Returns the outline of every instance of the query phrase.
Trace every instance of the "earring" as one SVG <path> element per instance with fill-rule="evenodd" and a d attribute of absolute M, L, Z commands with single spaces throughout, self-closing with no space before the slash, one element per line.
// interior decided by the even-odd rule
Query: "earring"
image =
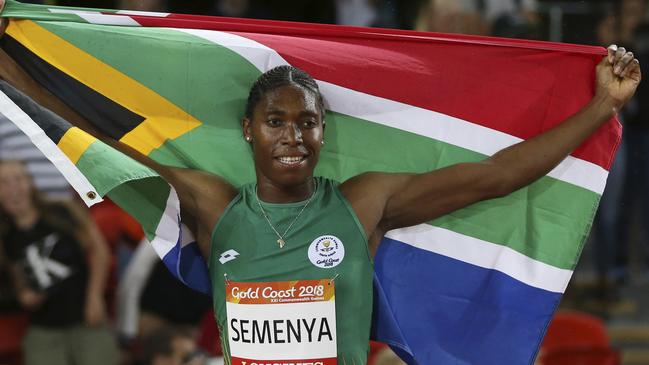
<path fill-rule="evenodd" d="M 323 139 L 321 142 L 321 145 L 324 145 L 325 143 L 325 142 Z"/>
<path fill-rule="evenodd" d="M 245 139 L 247 142 L 251 142 L 252 140 L 253 139 L 249 136 L 246 136 Z"/>

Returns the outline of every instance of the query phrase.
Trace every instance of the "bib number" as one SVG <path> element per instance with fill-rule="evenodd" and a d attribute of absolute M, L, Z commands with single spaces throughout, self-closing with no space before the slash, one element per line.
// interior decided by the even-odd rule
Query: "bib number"
<path fill-rule="evenodd" d="M 229 347 L 233 365 L 335 365 L 337 360 L 334 282 L 328 278 L 321 280 L 309 280 L 253 283 L 227 282 L 226 289 L 226 304 Z"/>

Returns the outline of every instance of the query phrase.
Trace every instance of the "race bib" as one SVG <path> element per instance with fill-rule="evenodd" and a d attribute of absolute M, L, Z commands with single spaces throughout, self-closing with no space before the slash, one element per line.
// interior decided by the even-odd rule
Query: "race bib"
<path fill-rule="evenodd" d="M 233 365 L 333 365 L 337 363 L 335 301 L 334 281 L 329 279 L 320 280 L 250 283 L 226 282 L 226 304 L 229 347 Z"/>

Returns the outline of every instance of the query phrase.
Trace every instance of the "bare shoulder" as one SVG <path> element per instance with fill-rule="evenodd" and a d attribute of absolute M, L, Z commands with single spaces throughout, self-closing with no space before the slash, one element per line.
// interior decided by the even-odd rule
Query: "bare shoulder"
<path fill-rule="evenodd" d="M 372 241 L 372 237 L 381 236 L 383 231 L 380 225 L 384 215 L 387 202 L 394 194 L 413 176 L 410 174 L 390 173 L 376 172 L 367 172 L 351 178 L 347 180 L 340 185 L 340 190 L 343 195 L 349 202 L 356 215 L 363 226 L 367 237 Z"/>

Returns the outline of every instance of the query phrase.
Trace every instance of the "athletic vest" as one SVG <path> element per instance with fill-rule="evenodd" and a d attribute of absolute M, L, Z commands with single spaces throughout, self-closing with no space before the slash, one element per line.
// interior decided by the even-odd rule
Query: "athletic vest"
<path fill-rule="evenodd" d="M 280 249 L 277 236 L 264 217 L 260 204 L 279 233 L 283 233 L 303 208 L 306 201 L 283 204 L 264 203 L 257 199 L 255 184 L 245 185 L 223 213 L 212 234 L 212 244 L 209 269 L 213 287 L 214 309 L 220 332 L 226 363 L 246 365 L 312 363 L 316 365 L 336 364 L 336 357 L 325 359 L 333 340 L 338 364 L 366 364 L 372 309 L 372 292 L 373 268 L 364 230 L 350 205 L 338 189 L 338 183 L 318 176 L 315 192 L 306 208 L 293 224 L 285 237 L 285 246 Z M 321 356 L 286 359 L 286 349 L 292 349 L 303 345 Z M 241 354 L 242 348 L 251 349 L 247 354 Z M 335 320 L 330 316 L 335 307 Z M 315 361 L 301 361 L 307 358 Z"/>

